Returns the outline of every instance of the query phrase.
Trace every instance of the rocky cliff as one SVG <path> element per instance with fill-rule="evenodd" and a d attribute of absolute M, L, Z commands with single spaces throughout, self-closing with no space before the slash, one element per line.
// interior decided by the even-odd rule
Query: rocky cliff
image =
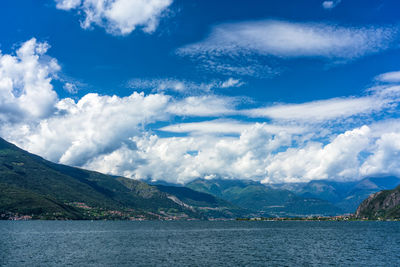
<path fill-rule="evenodd" d="M 367 199 L 362 202 L 356 211 L 355 216 L 359 218 L 378 219 L 400 219 L 400 185 L 398 187 L 392 190 L 384 190 L 371 195 Z"/>

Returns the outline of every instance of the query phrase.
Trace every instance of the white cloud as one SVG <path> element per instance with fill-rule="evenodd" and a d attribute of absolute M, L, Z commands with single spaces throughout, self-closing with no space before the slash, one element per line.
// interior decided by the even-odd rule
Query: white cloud
<path fill-rule="evenodd" d="M 39 43 L 34 37 L 20 46 L 15 55 L 3 54 L 0 53 L 0 123 L 6 121 L 36 120 L 47 116 L 54 110 L 54 105 L 57 101 L 57 95 L 53 90 L 51 83 L 53 75 L 58 72 L 60 68 L 56 60 L 44 55 L 50 46 L 46 43 Z"/>
<path fill-rule="evenodd" d="M 370 127 L 364 126 L 363 127 L 349 131 L 339 135 L 330 143 L 324 146 L 320 143 L 316 142 L 309 142 L 305 147 L 297 148 L 291 148 L 272 157 L 271 161 L 267 167 L 268 176 L 263 182 L 275 182 L 281 180 L 284 176 L 284 181 L 289 182 L 295 182 L 308 181 L 316 179 L 328 179 L 330 178 L 356 180 L 360 178 L 358 170 L 360 163 L 358 158 L 361 151 L 368 147 L 370 141 L 369 137 L 370 131 Z"/>
<path fill-rule="evenodd" d="M 261 55 L 270 55 L 280 57 L 317 57 L 350 59 L 357 58 L 369 54 L 378 52 L 389 48 L 398 37 L 398 29 L 387 27 L 345 27 L 332 24 L 314 23 L 299 23 L 275 20 L 265 20 L 263 21 L 257 21 L 223 24 L 214 27 L 211 33 L 205 40 L 198 43 L 188 45 L 179 49 L 177 54 L 190 56 L 223 55 L 233 57 L 238 55 L 255 53 Z"/>
<path fill-rule="evenodd" d="M 400 175 L 400 164 L 399 160 L 400 152 L 400 132 L 398 131 L 396 132 L 391 132 L 382 134 L 376 141 L 375 146 L 371 150 L 373 151 L 371 155 L 367 158 L 361 167 L 360 171 L 362 175 L 366 176 L 370 175 L 383 174 L 391 174 Z"/>
<path fill-rule="evenodd" d="M 81 5 L 81 0 L 54 0 L 56 1 L 56 5 L 57 9 L 68 10 L 70 10 L 76 8 Z"/>
<path fill-rule="evenodd" d="M 150 33 L 154 32 L 158 25 L 160 19 L 172 3 L 173 0 L 55 0 L 57 9 L 68 10 L 77 9 L 79 13 L 83 13 L 85 17 L 81 24 L 84 29 L 90 28 L 93 24 L 104 28 L 109 33 L 116 35 L 128 35 L 138 27 L 140 27 L 145 32 Z"/>
<path fill-rule="evenodd" d="M 208 121 L 187 123 L 175 124 L 166 126 L 159 129 L 159 130 L 168 132 L 181 133 L 194 133 L 198 134 L 217 133 L 229 134 L 232 133 L 240 134 L 242 132 L 247 128 L 248 128 L 253 124 L 238 122 L 240 121 L 228 120 L 214 120 Z"/>
<path fill-rule="evenodd" d="M 399 83 L 400 81 L 400 71 L 392 71 L 394 72 L 389 72 L 378 75 L 375 79 L 378 81 L 390 83 Z"/>
<path fill-rule="evenodd" d="M 347 117 L 362 113 L 369 113 L 374 110 L 381 110 L 382 103 L 377 102 L 374 98 L 366 97 L 364 98 L 357 98 L 333 99 L 310 102 L 299 104 L 284 104 L 263 108 L 251 109 L 246 112 L 249 116 L 256 117 L 269 117 L 277 120 L 281 119 L 288 120 L 311 120 L 312 122 L 333 119 L 340 117 Z"/>
<path fill-rule="evenodd" d="M 237 100 L 234 98 L 217 96 L 213 95 L 206 95 L 202 96 L 192 96 L 188 97 L 178 100 L 173 101 L 166 109 L 167 112 L 173 114 L 180 116 L 196 116 L 200 117 L 209 116 L 211 117 L 236 114 L 237 112 L 235 109 Z"/>
<path fill-rule="evenodd" d="M 398 106 L 400 91 L 400 87 L 396 86 L 389 86 L 385 87 L 377 87 L 367 90 L 372 93 L 372 95 L 360 97 L 336 98 L 309 102 L 298 104 L 278 104 L 262 108 L 258 108 L 242 111 L 245 114 L 252 117 L 265 117 L 277 120 L 288 120 L 307 121 L 312 123 L 344 118 L 361 115 L 367 115 L 375 112 L 379 112 L 387 108 L 393 108 Z"/>
<path fill-rule="evenodd" d="M 239 79 L 229 78 L 229 79 L 223 82 L 220 86 L 222 88 L 239 87 L 244 84 L 243 83 L 243 81 L 242 83 Z"/>
<path fill-rule="evenodd" d="M 341 1 L 342 0 L 330 0 L 328 1 L 324 1 L 322 4 L 323 8 L 326 9 L 331 9 L 337 6 Z"/>
<path fill-rule="evenodd" d="M 164 120 L 169 117 L 163 112 L 169 100 L 169 96 L 159 95 L 147 95 L 135 93 L 129 96 L 121 98 L 116 96 L 102 96 L 95 94 L 87 94 L 76 103 L 71 99 L 67 98 L 57 102 L 58 113 L 46 119 L 41 120 L 39 124 L 27 126 L 24 134 L 21 137 L 14 125 L 2 134 L 13 140 L 15 137 L 22 146 L 30 151 L 41 155 L 49 159 L 57 162 L 79 166 L 83 164 L 91 158 L 103 153 L 117 149 L 131 136 L 140 135 L 146 125 L 157 120 Z"/>
<path fill-rule="evenodd" d="M 72 94 L 76 94 L 78 90 L 77 86 L 74 83 L 66 82 L 63 87 L 66 91 Z"/>
<path fill-rule="evenodd" d="M 169 78 L 161 79 L 142 79 L 136 78 L 138 79 L 133 79 L 128 82 L 127 87 L 139 90 L 150 89 L 157 92 L 160 92 L 169 90 L 178 92 L 182 92 L 189 89 L 198 89 L 206 91 L 210 89 L 208 86 L 202 84 L 200 85 L 192 83 L 189 84 L 188 82 L 176 79 Z"/>
<path fill-rule="evenodd" d="M 206 134 L 210 133 L 225 134 L 240 134 L 249 128 L 254 127 L 255 123 L 247 123 L 239 121 L 233 120 L 229 120 L 217 119 L 217 120 L 197 122 L 174 124 L 170 125 L 160 128 L 159 130 L 168 132 L 181 133 Z M 282 132 L 292 134 L 305 132 L 306 128 L 305 127 L 285 125 L 279 125 L 267 124 L 263 123 L 263 128 L 268 132 L 272 134 L 278 134 Z"/>
<path fill-rule="evenodd" d="M 91 168 L 101 167 L 103 171 L 108 172 L 115 167 L 115 162 L 122 163 L 129 159 L 142 159 L 137 161 L 134 168 L 130 167 L 131 173 L 131 177 L 138 178 L 151 178 L 157 180 L 165 180 L 171 182 L 183 183 L 199 177 L 211 176 L 220 177 L 251 179 L 256 179 L 265 175 L 265 158 L 268 154 L 268 151 L 273 151 L 283 145 L 287 145 L 291 143 L 290 135 L 283 133 L 273 136 L 266 130 L 262 124 L 256 124 L 243 132 L 239 138 L 222 137 L 217 138 L 208 135 L 193 137 L 184 137 L 162 138 L 152 135 L 153 136 L 136 137 L 132 139 L 138 150 L 129 152 L 124 148 L 106 155 L 99 156 L 85 166 Z M 127 174 L 130 172 L 123 167 L 115 171 Z"/>
<path fill-rule="evenodd" d="M 169 96 L 161 94 L 146 95 L 135 92 L 128 97 L 106 96 L 101 96 L 97 94 L 87 94 L 77 102 L 69 98 L 62 99 L 56 105 L 56 112 L 49 116 L 34 123 L 24 123 L 2 124 L 0 130 L 0 135 L 16 143 L 29 151 L 40 155 L 53 161 L 76 166 L 85 166 L 95 158 L 115 158 L 111 155 L 120 155 L 116 151 L 123 150 L 125 154 L 135 153 L 136 145 L 131 140 L 147 134 L 147 125 L 159 121 L 168 121 L 174 116 L 214 116 L 230 112 L 231 99 L 220 99 L 216 96 L 200 97 L 190 97 L 179 100 L 174 100 Z M 116 168 L 115 166 L 108 166 L 110 172 Z M 139 162 L 143 160 L 143 155 L 137 157 Z M 208 108 L 213 105 L 213 109 Z M 127 149 L 133 150 L 131 153 Z"/>
<path fill-rule="evenodd" d="M 100 155 L 89 162 L 85 167 L 92 169 L 97 169 L 104 172 L 116 174 L 123 174 L 128 177 L 137 178 L 151 178 L 160 180 L 164 180 L 172 182 L 183 182 L 189 177 L 194 177 L 198 175 L 197 171 L 187 165 L 191 160 L 191 156 L 186 153 L 188 147 L 197 147 L 193 139 L 176 138 L 162 139 L 154 136 L 145 136 L 142 138 L 136 137 L 132 139 L 132 143 L 134 143 L 137 149 L 135 150 L 129 149 L 125 146 L 108 154 Z"/>
<path fill-rule="evenodd" d="M 271 67 L 265 63 L 259 62 L 256 60 L 251 60 L 247 57 L 239 57 L 235 58 L 229 62 L 216 56 L 210 56 L 211 59 L 203 60 L 203 58 L 200 59 L 201 63 L 199 66 L 200 68 L 210 72 L 215 72 L 220 73 L 224 75 L 234 75 L 254 77 L 261 78 L 268 78 L 277 75 L 279 72 Z M 193 57 L 191 57 L 196 60 L 198 58 Z"/>
<path fill-rule="evenodd" d="M 132 149 L 124 142 L 118 149 L 114 150 L 108 154 L 100 154 L 90 159 L 84 166 L 89 169 L 95 170 L 103 173 L 107 173 L 120 176 L 132 178 L 142 178 L 144 177 L 139 177 L 136 173 L 137 166 L 141 163 L 143 164 L 145 163 L 142 158 L 140 158 L 136 150 L 137 149 Z M 131 141 L 133 145 L 135 145 L 134 141 Z"/>
<path fill-rule="evenodd" d="M 206 83 L 198 83 L 186 80 L 181 79 L 169 78 L 164 78 L 162 79 L 134 79 L 130 80 L 127 84 L 128 87 L 139 90 L 150 89 L 154 92 L 174 91 L 181 93 L 200 93 L 209 92 L 214 89 L 235 87 L 239 87 L 245 84 L 238 79 L 230 78 L 228 80 L 222 81 L 214 80 L 210 82 Z"/>
<path fill-rule="evenodd" d="M 135 150 L 129 149 L 125 146 L 108 154 L 101 155 L 88 163 L 86 167 L 116 174 L 123 174 L 135 178 L 148 178 L 173 182 L 184 183 L 199 177 L 219 177 L 241 179 L 254 179 L 269 183 L 296 182 L 305 182 L 316 179 L 334 179 L 342 181 L 357 180 L 365 175 L 400 174 L 400 165 L 396 160 L 400 151 L 400 134 L 387 127 L 385 133 L 377 135 L 373 131 L 374 126 L 364 126 L 350 130 L 336 136 L 327 145 L 317 141 L 309 140 L 302 145 L 296 144 L 295 136 L 282 132 L 275 134 L 270 134 L 263 124 L 256 124 L 245 129 L 239 137 L 220 137 L 216 138 L 211 135 L 199 135 L 188 137 L 161 138 L 154 135 L 150 136 L 136 137 L 131 140 L 135 143 Z M 363 159 L 363 154 L 373 152 L 367 160 Z"/>

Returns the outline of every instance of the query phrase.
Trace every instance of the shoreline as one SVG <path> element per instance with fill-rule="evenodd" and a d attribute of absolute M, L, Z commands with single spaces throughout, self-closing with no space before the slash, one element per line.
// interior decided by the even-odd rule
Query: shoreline
<path fill-rule="evenodd" d="M 0 219 L 0 221 L 89 221 L 93 222 L 98 221 L 128 221 L 137 222 L 141 221 L 146 222 L 159 222 L 163 221 L 168 222 L 180 222 L 203 221 L 215 222 L 224 221 L 253 222 L 312 222 L 347 222 L 376 221 L 374 222 L 383 221 L 400 221 L 400 219 L 384 219 L 380 218 L 378 219 L 356 218 L 345 218 L 323 217 L 308 218 L 308 217 L 303 218 L 299 217 L 293 218 L 233 218 L 222 218 L 200 219 L 81 219 L 61 218 L 49 219 L 31 218 L 27 218 L 27 216 L 23 216 L 19 217 L 5 218 Z"/>

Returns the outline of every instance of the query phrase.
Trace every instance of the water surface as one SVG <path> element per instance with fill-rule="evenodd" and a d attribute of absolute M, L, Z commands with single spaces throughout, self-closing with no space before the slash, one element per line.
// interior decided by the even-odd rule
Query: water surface
<path fill-rule="evenodd" d="M 261 266 L 337 265 L 348 266 L 400 266 L 400 222 L 256 222 L 236 221 L 214 222 L 199 221 L 185 222 L 170 222 L 148 221 L 144 222 L 110 221 L 0 221 L 0 262 L 2 266 L 130 266 L 134 265 L 145 266 L 170 266 L 174 265 L 187 266 L 242 266 L 246 265 Z"/>

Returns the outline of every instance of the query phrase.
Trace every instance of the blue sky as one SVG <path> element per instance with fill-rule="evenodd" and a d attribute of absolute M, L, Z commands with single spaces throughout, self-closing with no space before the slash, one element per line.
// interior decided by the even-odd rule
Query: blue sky
<path fill-rule="evenodd" d="M 353 180 L 372 175 L 400 174 L 400 165 L 397 158 L 400 147 L 400 125 L 398 108 L 400 75 L 400 22 L 398 1 L 324 0 L 263 1 L 93 0 L 15 0 L 2 2 L 0 10 L 0 72 L 0 134 L 8 140 L 53 161 L 139 179 L 151 179 L 182 183 L 201 177 L 211 178 L 216 177 L 260 180 L 267 183 L 308 181 L 315 179 Z"/>

